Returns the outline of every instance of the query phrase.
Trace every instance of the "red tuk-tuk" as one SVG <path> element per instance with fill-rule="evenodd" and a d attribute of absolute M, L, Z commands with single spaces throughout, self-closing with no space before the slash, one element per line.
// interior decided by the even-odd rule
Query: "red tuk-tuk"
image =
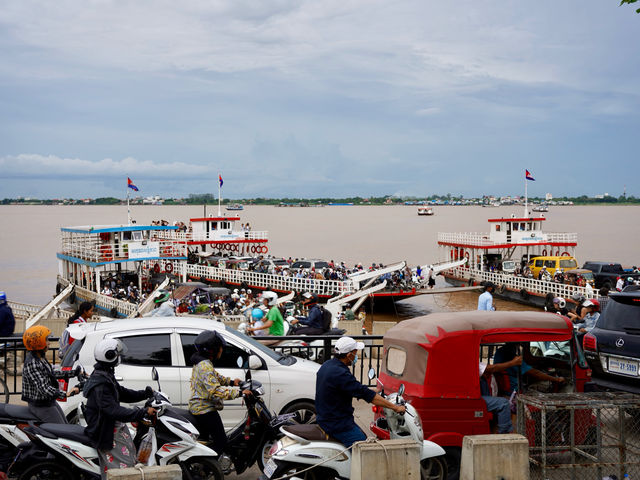
<path fill-rule="evenodd" d="M 391 392 L 396 391 L 401 384 L 405 384 L 405 398 L 409 399 L 421 417 L 425 439 L 436 443 L 446 449 L 450 478 L 458 478 L 463 436 L 492 433 L 492 417 L 480 393 L 479 360 L 485 360 L 500 344 L 516 342 L 522 345 L 523 360 L 534 368 L 565 377 L 572 391 L 582 391 L 590 373 L 569 319 L 555 314 L 539 312 L 498 312 L 472 311 L 467 312 L 437 313 L 400 322 L 384 334 L 384 349 L 378 388 Z M 377 435 L 384 437 L 384 425 L 374 420 L 370 427 Z"/>

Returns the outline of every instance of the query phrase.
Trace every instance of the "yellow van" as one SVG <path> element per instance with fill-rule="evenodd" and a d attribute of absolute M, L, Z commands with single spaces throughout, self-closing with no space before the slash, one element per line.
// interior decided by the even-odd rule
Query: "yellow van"
<path fill-rule="evenodd" d="M 544 265 L 548 271 L 552 277 L 555 273 L 556 269 L 561 268 L 565 271 L 570 269 L 574 269 L 578 267 L 578 262 L 573 256 L 541 256 L 532 258 L 528 266 L 532 273 L 534 278 L 537 279 L 540 271 Z"/>

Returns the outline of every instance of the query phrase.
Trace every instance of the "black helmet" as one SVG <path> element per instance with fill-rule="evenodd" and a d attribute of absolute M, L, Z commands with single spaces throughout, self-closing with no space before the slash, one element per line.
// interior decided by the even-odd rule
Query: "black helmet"
<path fill-rule="evenodd" d="M 317 303 L 319 298 L 317 294 L 309 292 L 305 292 L 303 295 L 303 303 L 308 304 L 310 304 Z"/>
<path fill-rule="evenodd" d="M 226 347 L 226 341 L 218 332 L 210 330 L 205 330 L 196 337 L 194 341 L 194 346 L 200 354 L 207 355 L 217 353 L 220 347 Z"/>

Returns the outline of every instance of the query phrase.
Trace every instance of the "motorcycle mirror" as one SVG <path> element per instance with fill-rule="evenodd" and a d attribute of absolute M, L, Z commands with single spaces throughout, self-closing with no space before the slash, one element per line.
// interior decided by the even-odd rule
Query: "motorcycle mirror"
<path fill-rule="evenodd" d="M 238 356 L 237 359 L 236 363 L 239 369 L 240 368 L 244 368 L 245 362 L 244 358 L 242 356 Z M 250 368 L 246 368 L 248 369 L 245 372 L 245 381 L 250 381 L 251 377 Z"/>
<path fill-rule="evenodd" d="M 372 368 L 374 367 L 370 368 L 368 372 L 368 376 L 369 380 L 373 380 L 376 376 L 376 372 L 374 368 Z"/>
<path fill-rule="evenodd" d="M 404 384 L 401 384 L 398 390 L 398 396 L 402 396 L 405 390 L 405 388 Z"/>
<path fill-rule="evenodd" d="M 159 378 L 159 374 L 155 366 L 152 368 L 151 375 L 152 380 L 157 382 L 158 386 L 158 391 L 160 391 L 162 390 L 160 385 Z"/>

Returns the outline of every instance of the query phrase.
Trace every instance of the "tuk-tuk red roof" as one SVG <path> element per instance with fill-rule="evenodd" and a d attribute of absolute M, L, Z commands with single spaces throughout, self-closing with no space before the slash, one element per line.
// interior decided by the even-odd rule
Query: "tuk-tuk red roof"
<path fill-rule="evenodd" d="M 400 383 L 404 383 L 408 394 L 421 397 L 458 398 L 479 397 L 479 361 L 481 344 L 510 342 L 549 341 L 568 341 L 572 335 L 572 325 L 569 319 L 555 314 L 539 312 L 498 312 L 472 311 L 465 312 L 437 313 L 400 322 L 384 334 L 384 346 L 385 358 L 383 363 L 381 379 L 385 385 L 394 388 Z M 389 365 L 389 348 L 394 348 L 405 353 L 398 353 L 400 359 L 406 355 L 404 363 Z"/>

